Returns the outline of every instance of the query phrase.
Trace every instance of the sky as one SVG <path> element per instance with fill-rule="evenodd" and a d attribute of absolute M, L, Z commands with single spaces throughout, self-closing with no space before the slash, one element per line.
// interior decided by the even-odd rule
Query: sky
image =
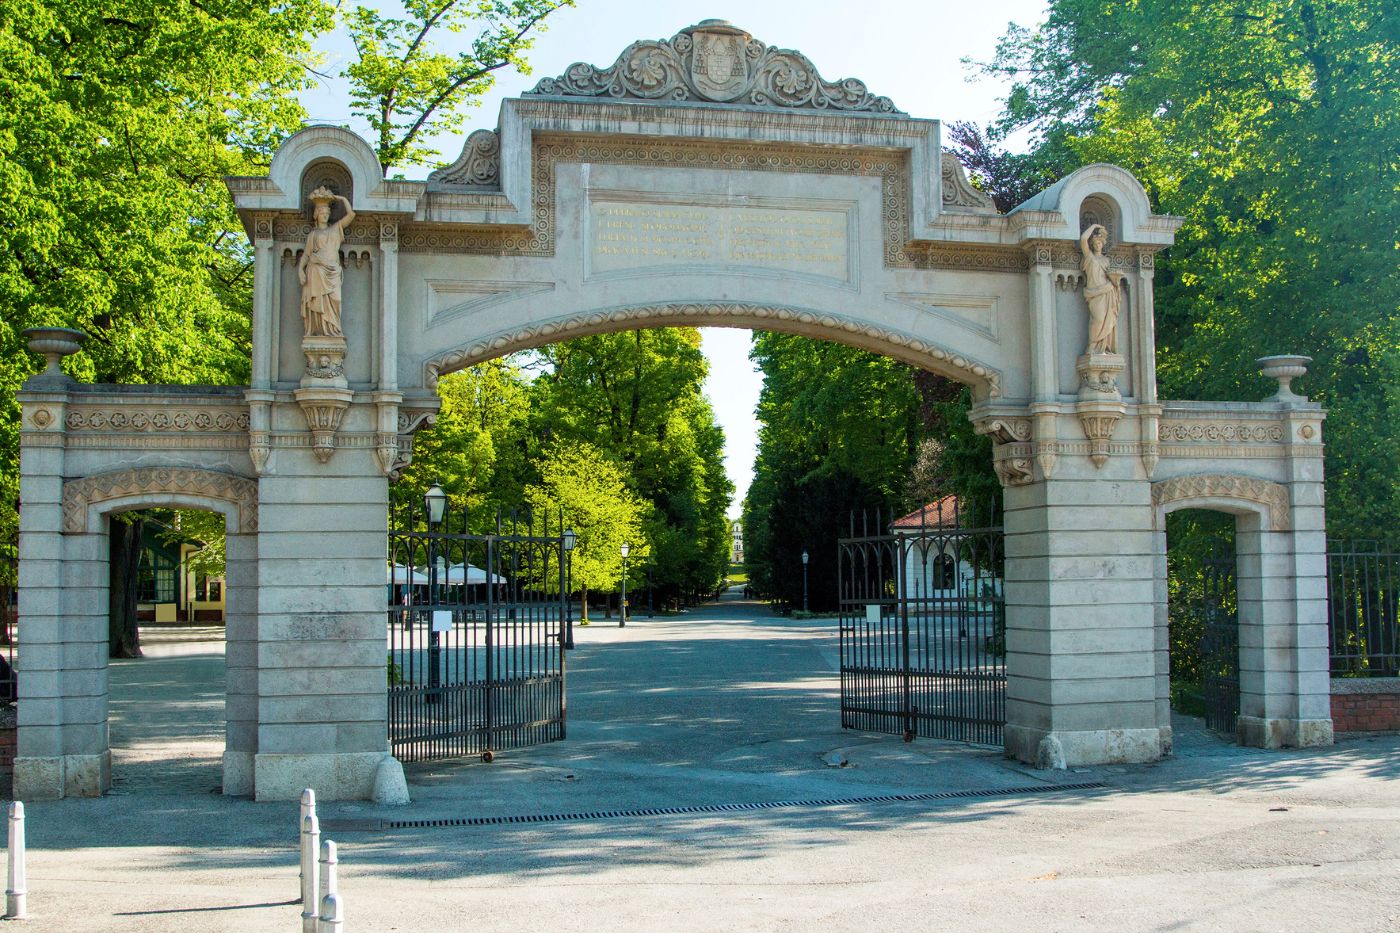
<path fill-rule="evenodd" d="M 466 136 L 476 129 L 495 128 L 501 100 L 529 90 L 539 78 L 560 75 L 576 60 L 607 68 L 627 46 L 638 39 L 668 39 L 683 28 L 708 18 L 727 19 L 767 44 L 803 52 L 827 80 L 855 77 L 864 81 L 872 93 L 890 97 L 898 108 L 914 117 L 987 124 L 997 115 L 1005 84 L 975 75 L 962 60 L 989 61 L 1009 22 L 1035 27 L 1044 17 L 1044 0 L 991 0 L 979 3 L 942 0 L 873 0 L 855 5 L 847 0 L 806 0 L 800 3 L 751 0 L 744 4 L 714 0 L 578 0 L 578 6 L 553 13 L 528 56 L 533 74 L 501 73 L 493 91 L 467 113 L 464 126 L 450 137 L 433 140 L 447 163 L 455 159 Z M 752 474 L 758 427 L 753 413 L 763 381 L 748 359 L 749 331 L 705 327 L 702 346 L 711 364 L 706 390 L 726 435 L 726 467 L 736 492 L 729 516 L 737 517 Z M 313 122 L 347 125 L 368 137 L 367 126 L 351 116 L 345 82 L 332 78 L 301 96 Z M 325 74 L 336 75 L 352 60 L 353 48 L 339 31 L 319 43 Z M 408 173 L 409 178 L 425 177 L 427 169 Z"/>

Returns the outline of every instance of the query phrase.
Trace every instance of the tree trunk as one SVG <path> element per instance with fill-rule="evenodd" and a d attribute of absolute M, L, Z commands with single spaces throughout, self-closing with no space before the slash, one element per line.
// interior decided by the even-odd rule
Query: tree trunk
<path fill-rule="evenodd" d="M 139 569 L 144 522 L 140 517 L 130 522 L 113 518 L 110 523 L 109 630 L 109 653 L 112 658 L 141 658 L 137 620 Z"/>
<path fill-rule="evenodd" d="M 581 610 L 580 621 L 584 624 L 588 624 L 588 609 L 589 605 L 588 600 L 588 589 L 585 585 L 580 588 L 581 596 Z"/>

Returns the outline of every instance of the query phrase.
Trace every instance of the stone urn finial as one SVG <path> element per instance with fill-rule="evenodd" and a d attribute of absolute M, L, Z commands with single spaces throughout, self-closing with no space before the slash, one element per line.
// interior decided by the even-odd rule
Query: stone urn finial
<path fill-rule="evenodd" d="M 1307 372 L 1307 365 L 1312 361 L 1312 357 L 1297 355 L 1278 355 L 1260 358 L 1256 360 L 1262 375 L 1276 379 L 1280 385 L 1276 394 L 1266 399 L 1267 402 L 1276 402 L 1286 404 L 1307 402 L 1307 397 L 1295 394 L 1291 388 L 1291 380 L 1304 376 Z"/>
<path fill-rule="evenodd" d="M 74 381 L 61 370 L 60 362 L 63 357 L 77 352 L 88 336 L 83 332 L 73 329 L 57 327 L 40 327 L 23 330 L 21 334 L 27 341 L 27 345 L 30 350 L 45 357 L 47 361 L 47 367 L 43 372 L 31 378 L 31 382 L 54 385 L 65 385 Z"/>

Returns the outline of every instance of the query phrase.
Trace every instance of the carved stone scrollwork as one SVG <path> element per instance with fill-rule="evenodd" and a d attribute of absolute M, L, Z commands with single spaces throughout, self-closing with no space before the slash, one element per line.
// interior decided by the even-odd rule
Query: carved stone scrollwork
<path fill-rule="evenodd" d="M 1029 484 L 1034 480 L 1033 467 L 1034 446 L 1030 441 L 1032 434 L 1032 421 L 1027 418 L 993 417 L 978 421 L 974 426 L 976 432 L 990 437 L 993 442 L 993 467 L 1003 487 Z"/>
<path fill-rule="evenodd" d="M 83 533 L 86 529 L 88 506 L 104 501 L 156 494 L 184 495 L 225 501 L 237 505 L 238 533 L 252 533 L 258 530 L 257 482 L 245 478 L 211 471 L 174 468 L 145 468 L 108 473 L 64 482 L 62 506 L 65 533 Z"/>
<path fill-rule="evenodd" d="M 353 396 L 353 391 L 329 387 L 298 388 L 293 394 L 302 410 L 313 437 L 312 450 L 319 463 L 328 463 L 335 451 L 335 437 L 345 413 Z"/>
<path fill-rule="evenodd" d="M 942 202 L 945 209 L 962 209 L 977 212 L 996 213 L 996 207 L 991 198 L 971 185 L 961 163 L 953 153 L 944 150 L 941 161 Z"/>
<path fill-rule="evenodd" d="M 1153 483 L 1151 493 L 1154 506 L 1161 508 L 1175 503 L 1196 500 L 1241 500 L 1265 506 L 1268 510 L 1270 530 L 1281 531 L 1291 529 L 1291 504 L 1287 488 L 1277 483 L 1258 478 L 1227 474 L 1195 474 Z"/>
<path fill-rule="evenodd" d="M 730 103 L 779 109 L 801 109 L 900 114 L 888 97 L 872 96 L 862 81 L 850 78 L 833 82 L 823 79 L 812 62 L 799 52 L 770 47 L 723 20 L 707 20 L 683 30 L 668 41 L 641 40 L 628 47 L 610 68 L 602 69 L 583 62 L 572 64 L 562 76 L 542 79 L 528 95 L 587 97 L 657 101 L 694 101 L 708 103 Z"/>
<path fill-rule="evenodd" d="M 500 186 L 500 139 L 497 131 L 482 129 L 474 132 L 469 135 L 458 158 L 450 165 L 429 174 L 428 181 L 430 186 L 448 186 L 498 190 Z"/>

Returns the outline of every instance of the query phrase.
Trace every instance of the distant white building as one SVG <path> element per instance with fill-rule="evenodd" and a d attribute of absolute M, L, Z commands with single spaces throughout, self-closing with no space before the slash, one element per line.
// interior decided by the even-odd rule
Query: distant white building
<path fill-rule="evenodd" d="M 743 533 L 742 522 L 737 520 L 731 523 L 731 553 L 730 557 L 731 563 L 743 563 L 744 559 L 743 538 Z"/>
<path fill-rule="evenodd" d="M 901 585 L 906 599 L 940 601 L 962 598 L 983 599 L 1002 596 L 1002 579 L 991 570 L 991 555 L 986 552 L 988 537 L 982 534 L 968 534 L 960 522 L 960 506 L 956 497 L 951 495 L 930 503 L 895 520 L 891 526 L 892 532 L 901 538 Z"/>

